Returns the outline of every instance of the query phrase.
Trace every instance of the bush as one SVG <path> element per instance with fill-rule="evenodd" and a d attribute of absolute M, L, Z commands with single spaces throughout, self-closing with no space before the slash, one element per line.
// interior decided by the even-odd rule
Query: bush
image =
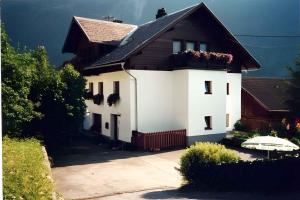
<path fill-rule="evenodd" d="M 247 128 L 245 124 L 240 120 L 238 120 L 234 125 L 234 129 L 237 131 L 247 131 Z"/>
<path fill-rule="evenodd" d="M 196 171 L 200 167 L 211 165 L 218 165 L 224 163 L 230 163 L 239 161 L 240 159 L 236 152 L 232 150 L 227 149 L 224 145 L 206 142 L 203 143 L 201 142 L 193 145 L 189 148 L 186 151 L 182 156 L 180 160 L 180 171 L 187 181 L 192 182 L 193 182 L 193 178 Z"/>
<path fill-rule="evenodd" d="M 39 141 L 35 139 L 28 139 L 24 140 L 10 139 L 6 137 L 3 140 L 3 179 L 4 199 L 51 199 L 52 194 L 53 190 L 53 184 L 49 177 L 50 172 L 48 168 L 44 162 L 44 158 L 41 145 Z"/>

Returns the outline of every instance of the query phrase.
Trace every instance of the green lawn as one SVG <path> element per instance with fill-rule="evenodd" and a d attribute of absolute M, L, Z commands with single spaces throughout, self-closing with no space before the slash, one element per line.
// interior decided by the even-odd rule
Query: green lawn
<path fill-rule="evenodd" d="M 24 140 L 12 139 L 5 137 L 3 140 L 3 179 L 4 199 L 51 199 L 52 194 L 53 190 L 53 184 L 49 176 L 50 173 L 48 168 L 45 164 L 41 145 L 39 141 L 35 139 L 28 139 Z"/>

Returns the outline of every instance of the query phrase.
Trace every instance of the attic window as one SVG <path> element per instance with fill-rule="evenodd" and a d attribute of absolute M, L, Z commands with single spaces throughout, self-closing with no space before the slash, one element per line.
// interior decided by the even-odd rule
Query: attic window
<path fill-rule="evenodd" d="M 202 51 L 207 51 L 207 44 L 205 43 L 200 43 L 199 46 L 199 50 Z"/>
<path fill-rule="evenodd" d="M 187 42 L 186 45 L 186 50 L 195 50 L 195 45 L 196 47 L 195 42 Z"/>
<path fill-rule="evenodd" d="M 182 48 L 182 42 L 178 40 L 174 40 L 173 43 L 173 54 L 177 54 L 177 53 L 181 52 Z"/>

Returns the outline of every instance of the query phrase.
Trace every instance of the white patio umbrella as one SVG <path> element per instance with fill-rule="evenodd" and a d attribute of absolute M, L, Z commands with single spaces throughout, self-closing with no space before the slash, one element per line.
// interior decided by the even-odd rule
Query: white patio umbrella
<path fill-rule="evenodd" d="M 267 150 L 268 152 L 268 159 L 269 157 L 269 151 L 275 151 L 273 150 L 282 151 L 289 151 L 298 150 L 299 148 L 298 146 L 291 142 L 285 139 L 280 138 L 271 136 L 256 136 L 258 137 L 254 137 L 247 140 L 241 144 L 242 147 L 250 149 Z"/>

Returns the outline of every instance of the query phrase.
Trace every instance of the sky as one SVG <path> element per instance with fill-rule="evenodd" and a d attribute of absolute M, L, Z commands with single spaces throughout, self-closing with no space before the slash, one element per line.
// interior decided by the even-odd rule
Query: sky
<path fill-rule="evenodd" d="M 166 9 L 167 13 L 171 13 L 201 2 L 198 0 L 2 0 L 1 5 L 1 20 L 4 24 L 14 46 L 33 48 L 39 45 L 45 46 L 49 54 L 50 61 L 57 66 L 74 55 L 70 54 L 62 54 L 61 50 L 69 28 L 71 20 L 73 16 L 79 16 L 100 19 L 106 16 L 113 16 L 124 21 L 124 23 L 129 23 L 138 25 L 154 19 L 157 9 L 163 7 Z M 225 26 L 235 35 L 239 35 L 290 36 L 300 36 L 300 0 L 202 0 L 214 13 Z M 254 76 L 288 76 L 286 66 L 292 66 L 297 55 L 300 44 L 300 37 L 249 37 L 235 36 L 244 46 L 262 65 L 262 69 L 254 72 L 247 73 L 247 75 Z"/>

